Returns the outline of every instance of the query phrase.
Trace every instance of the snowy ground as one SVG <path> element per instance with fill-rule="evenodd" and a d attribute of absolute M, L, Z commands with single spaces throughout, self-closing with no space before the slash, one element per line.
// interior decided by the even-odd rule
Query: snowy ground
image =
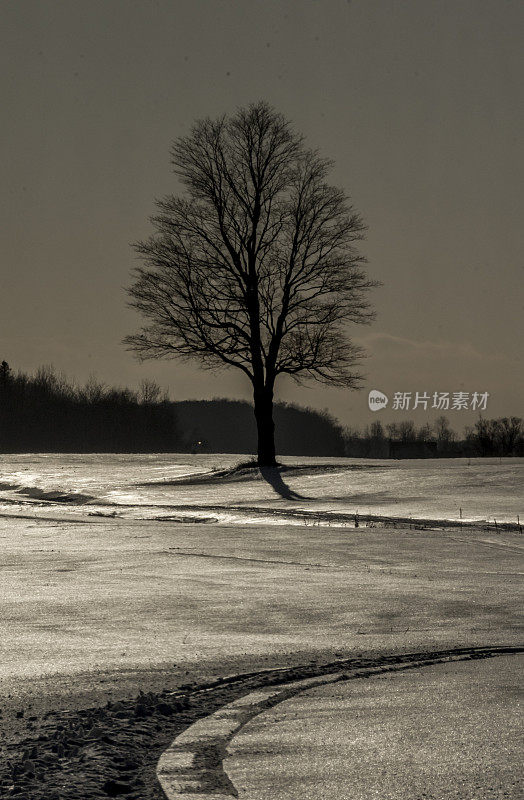
<path fill-rule="evenodd" d="M 111 742 L 116 725 L 122 727 L 117 763 L 126 766 L 129 747 L 135 746 L 131 798 L 156 798 L 154 783 L 155 747 L 167 746 L 170 731 L 185 723 L 175 715 L 170 728 L 159 710 L 143 728 L 152 752 L 138 743 L 134 713 L 124 708 L 105 711 L 107 699 L 128 702 L 142 689 L 156 709 L 162 687 L 171 688 L 226 674 L 291 664 L 322 663 L 333 658 L 471 646 L 520 645 L 523 538 L 515 522 L 520 510 L 523 461 L 373 462 L 352 460 L 284 459 L 290 468 L 276 476 L 229 475 L 220 477 L 209 471 L 235 465 L 239 456 L 16 455 L 0 458 L 0 695 L 6 746 L 5 778 L 0 762 L 0 792 L 18 784 L 31 800 L 105 797 L 100 762 L 91 758 L 93 733 L 87 729 L 80 710 L 88 708 Z M 490 525 L 380 523 L 355 525 L 354 514 L 426 519 L 458 519 L 457 503 L 465 519 L 492 520 Z M 73 742 L 57 760 L 63 736 L 60 708 L 76 719 Z M 24 766 L 12 777 L 13 762 L 34 747 L 38 755 L 34 775 Z M 53 794 L 40 775 L 49 774 L 52 759 Z M 512 527 L 493 527 L 493 520 L 511 523 Z M 196 705 L 192 717 L 205 711 Z"/>
<path fill-rule="evenodd" d="M 228 480 L 213 478 L 213 471 L 233 466 L 247 457 L 228 455 L 131 455 L 91 454 L 85 455 L 3 455 L 0 460 L 0 513 L 21 512 L 43 501 L 59 499 L 63 516 L 78 513 L 79 506 L 89 504 L 91 512 L 110 513 L 132 519 L 162 516 L 183 511 L 199 516 L 212 516 L 223 522 L 298 522 L 302 524 L 304 515 L 317 524 L 346 524 L 344 518 L 356 514 L 407 518 L 502 522 L 516 524 L 519 518 L 524 521 L 524 459 L 372 460 L 368 459 L 282 458 L 288 468 L 276 482 L 272 476 Z M 209 481 L 176 483 L 186 476 L 209 475 Z M 296 511 L 303 515 L 297 521 Z"/>
<path fill-rule="evenodd" d="M 225 769 L 238 792 L 240 800 L 328 800 L 368 800 L 375 797 L 399 800 L 410 798 L 437 798 L 441 800 L 489 800 L 522 797 L 522 710 L 520 706 L 523 658 L 513 655 L 500 658 L 425 667 L 414 672 L 404 671 L 383 674 L 368 680 L 340 682 L 307 691 L 254 718 L 229 745 Z"/>
<path fill-rule="evenodd" d="M 499 521 L 516 518 L 519 506 L 517 485 L 524 468 L 524 460 L 507 462 L 339 462 L 310 459 L 282 474 L 287 489 L 247 475 L 216 478 L 209 469 L 233 465 L 239 458 L 214 456 L 22 455 L 2 457 L 0 534 L 1 554 L 0 679 L 10 682 L 45 674 L 112 668 L 145 668 L 152 665 L 207 658 L 390 645 L 440 644 L 464 638 L 464 644 L 503 643 L 512 639 L 517 612 L 513 590 L 522 574 L 523 539 L 518 530 L 449 526 L 354 524 L 354 511 L 381 510 L 424 517 L 449 516 L 460 495 L 474 517 L 488 517 L 478 507 L 496 508 Z M 194 477 L 179 485 L 172 482 L 190 474 Z"/>

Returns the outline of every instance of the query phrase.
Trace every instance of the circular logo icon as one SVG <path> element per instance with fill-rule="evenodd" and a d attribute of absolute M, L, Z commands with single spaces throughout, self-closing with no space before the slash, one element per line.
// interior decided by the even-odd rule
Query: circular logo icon
<path fill-rule="evenodd" d="M 369 391 L 368 400 L 368 405 L 370 410 L 374 411 L 378 411 L 386 407 L 388 403 L 388 397 L 383 393 L 378 390 L 374 390 Z"/>

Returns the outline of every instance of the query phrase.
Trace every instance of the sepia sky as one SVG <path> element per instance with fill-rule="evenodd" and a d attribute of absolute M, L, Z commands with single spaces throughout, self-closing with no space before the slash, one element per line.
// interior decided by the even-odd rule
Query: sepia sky
<path fill-rule="evenodd" d="M 16 370 L 29 371 L 48 363 L 83 382 L 91 373 L 110 384 L 136 386 L 143 377 L 156 378 L 177 399 L 221 396 L 250 397 L 245 376 L 230 370 L 216 375 L 177 361 L 137 363 L 120 341 L 139 327 L 139 315 L 126 307 L 125 287 L 135 260 L 129 243 L 148 234 L 154 198 L 180 190 L 168 164 L 170 142 L 188 131 L 193 119 L 234 111 L 236 107 L 264 98 L 285 114 L 320 152 L 336 161 L 332 181 L 347 190 L 370 228 L 364 249 L 372 276 L 384 283 L 374 294 L 377 318 L 371 327 L 354 326 L 351 333 L 368 351 L 365 388 L 361 393 L 281 382 L 279 398 L 330 410 L 345 424 L 360 426 L 374 420 L 431 422 L 436 412 L 367 411 L 367 391 L 490 392 L 486 416 L 524 415 L 523 343 L 524 339 L 522 103 L 524 4 L 516 0 L 160 0 L 19 0 L 1 3 L 0 48 L 2 120 L 0 354 Z M 459 430 L 478 416 L 471 411 L 449 411 L 450 424 Z"/>

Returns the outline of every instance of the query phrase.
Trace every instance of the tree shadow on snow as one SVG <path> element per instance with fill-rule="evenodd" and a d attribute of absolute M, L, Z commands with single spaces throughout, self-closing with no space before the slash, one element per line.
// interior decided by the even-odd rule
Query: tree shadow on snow
<path fill-rule="evenodd" d="M 260 473 L 263 478 L 273 489 L 273 490 L 283 498 L 289 500 L 307 500 L 308 498 L 292 490 L 284 481 L 278 468 L 279 467 L 260 467 Z"/>

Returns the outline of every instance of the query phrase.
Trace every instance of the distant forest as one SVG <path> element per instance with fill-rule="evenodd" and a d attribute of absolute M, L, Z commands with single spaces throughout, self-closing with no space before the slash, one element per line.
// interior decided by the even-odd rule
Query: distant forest
<path fill-rule="evenodd" d="M 181 428 L 193 452 L 256 453 L 257 437 L 253 408 L 249 402 L 224 399 L 201 401 L 181 401 L 173 404 Z M 326 412 L 320 412 L 292 404 L 276 403 L 274 408 L 275 438 L 277 454 L 284 455 L 326 456 L 345 456 L 344 431 L 335 418 Z"/>
<path fill-rule="evenodd" d="M 190 452 L 250 454 L 256 452 L 256 428 L 252 406 L 249 402 L 223 399 L 172 402 L 154 381 L 144 380 L 137 391 L 108 387 L 92 378 L 82 387 L 55 372 L 52 367 L 42 367 L 33 375 L 13 372 L 4 360 L 0 365 L 0 452 Z M 516 417 L 486 420 L 481 418 L 459 439 L 444 416 L 419 428 L 410 420 L 383 426 L 378 420 L 362 431 L 345 429 L 328 413 L 284 403 L 275 403 L 276 450 L 280 455 L 339 456 L 378 458 L 411 458 L 475 456 L 524 456 L 524 428 L 522 420 Z"/>
<path fill-rule="evenodd" d="M 0 366 L 0 452 L 216 452 L 250 454 L 256 452 L 256 429 L 252 406 L 246 402 L 221 399 L 206 401 L 171 402 L 154 381 L 143 380 L 138 391 L 108 387 L 92 378 L 83 386 L 78 386 L 48 366 L 39 368 L 34 375 L 13 372 L 5 361 Z M 283 455 L 343 456 L 345 445 L 343 429 L 329 414 L 278 402 L 275 406 L 276 440 L 278 452 Z"/>
<path fill-rule="evenodd" d="M 494 419 L 479 418 L 472 427 L 466 427 L 462 439 L 458 437 L 445 416 L 441 416 L 432 423 L 417 427 L 412 420 L 384 425 L 379 421 L 374 422 L 363 431 L 346 429 L 344 433 L 346 455 L 353 457 L 392 458 L 433 458 L 506 456 L 524 456 L 524 427 L 522 418 L 515 417 Z"/>
<path fill-rule="evenodd" d="M 143 382 L 138 392 L 122 389 L 109 388 L 91 378 L 84 386 L 78 386 L 61 375 L 57 374 L 52 367 L 41 367 L 34 375 L 14 374 L 4 360 L 0 366 L 0 452 L 168 452 L 178 449 L 181 439 L 175 416 L 168 400 L 160 396 L 160 388 L 148 381 Z"/>

